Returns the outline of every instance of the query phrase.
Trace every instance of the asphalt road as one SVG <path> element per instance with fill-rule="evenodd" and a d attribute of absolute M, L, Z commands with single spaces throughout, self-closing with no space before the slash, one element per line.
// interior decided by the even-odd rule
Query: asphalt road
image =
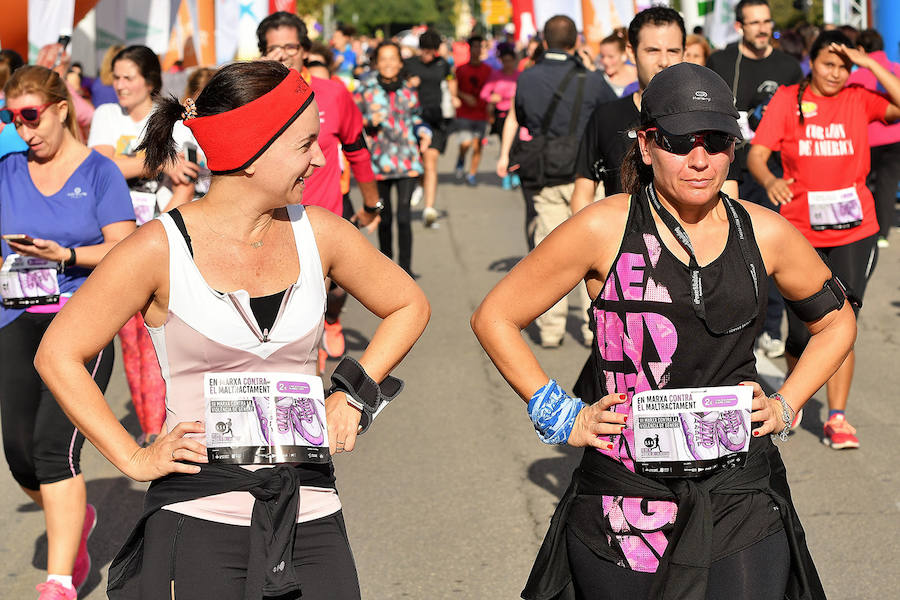
<path fill-rule="evenodd" d="M 433 318 L 426 332 L 395 374 L 407 381 L 406 391 L 384 412 L 353 453 L 336 459 L 338 483 L 365 599 L 518 598 L 558 498 L 566 486 L 579 452 L 541 444 L 534 434 L 523 405 L 497 373 L 469 330 L 468 318 L 483 296 L 525 253 L 521 193 L 503 191 L 491 170 L 497 147 L 495 140 L 487 149 L 477 188 L 462 187 L 450 173 L 454 156 L 444 157 L 438 204 L 444 214 L 437 229 L 426 230 L 415 221 L 413 268 L 432 303 Z M 900 235 L 895 234 L 893 246 L 881 253 L 859 324 L 857 371 L 847 415 L 860 432 L 861 450 L 836 452 L 820 444 L 821 429 L 826 413 L 823 392 L 808 403 L 802 427 L 782 449 L 794 498 L 829 599 L 895 598 L 900 584 L 900 483 L 895 462 L 900 458 L 900 412 L 896 406 L 900 312 Z M 107 567 L 140 512 L 144 486 L 127 480 L 86 443 L 82 459 L 89 499 L 99 511 L 99 523 L 89 546 L 95 564 L 81 598 L 104 599 Z M 0 469 L 0 563 L 4 564 L 0 598 L 34 598 L 34 585 L 45 579 L 46 547 L 42 513 L 21 493 L 5 469 Z M 534 349 L 546 370 L 570 388 L 588 352 L 578 338 L 577 313 L 571 311 L 567 341 L 557 350 Z M 351 299 L 343 318 L 349 353 L 358 355 L 375 329 L 377 320 Z M 138 432 L 119 361 L 107 394 L 110 404 L 131 431 Z M 760 370 L 777 379 L 784 363 L 762 360 Z"/>

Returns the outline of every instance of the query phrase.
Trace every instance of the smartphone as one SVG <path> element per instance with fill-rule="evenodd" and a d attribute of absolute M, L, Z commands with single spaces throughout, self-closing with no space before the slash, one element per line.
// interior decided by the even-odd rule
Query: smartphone
<path fill-rule="evenodd" d="M 26 234 L 3 234 L 3 239 L 17 243 L 23 245 L 34 245 L 34 241 L 32 237 Z"/>
<path fill-rule="evenodd" d="M 184 147 L 186 151 L 186 156 L 187 160 L 197 165 L 198 156 L 197 158 L 197 148 L 194 144 L 190 143 L 185 143 Z M 191 182 L 196 182 L 197 178 L 191 177 Z"/>
<path fill-rule="evenodd" d="M 59 35 L 57 42 L 61 47 L 54 62 L 54 66 L 58 66 L 60 64 L 62 57 L 65 53 L 67 47 L 71 40 L 71 35 Z"/>

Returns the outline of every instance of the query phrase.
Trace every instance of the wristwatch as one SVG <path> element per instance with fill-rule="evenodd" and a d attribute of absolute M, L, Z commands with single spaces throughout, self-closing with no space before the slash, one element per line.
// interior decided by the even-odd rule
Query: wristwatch
<path fill-rule="evenodd" d="M 783 442 L 787 441 L 791 428 L 794 417 L 792 414 L 793 410 L 787 403 L 783 396 L 780 393 L 776 392 L 768 397 L 777 399 L 781 403 L 782 409 L 782 413 L 781 417 L 784 424 L 784 427 L 781 432 L 777 434 L 781 440 Z"/>
<path fill-rule="evenodd" d="M 384 203 L 380 200 L 375 203 L 375 206 L 369 206 L 364 204 L 363 207 L 364 211 L 371 214 L 377 214 L 375 215 L 381 214 L 384 208 Z"/>

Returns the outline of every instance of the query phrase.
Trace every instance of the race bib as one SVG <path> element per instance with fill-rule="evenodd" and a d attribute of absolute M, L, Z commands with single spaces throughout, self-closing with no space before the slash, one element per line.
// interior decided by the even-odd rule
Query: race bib
<path fill-rule="evenodd" d="M 59 264 L 42 258 L 23 256 L 16 254 L 10 254 L 4 261 L 0 273 L 0 297 L 5 308 L 27 308 L 31 306 L 40 305 L 54 304 L 59 302 L 60 292 L 57 275 Z"/>
<path fill-rule="evenodd" d="M 861 224 L 863 219 L 862 206 L 855 187 L 851 187 L 840 190 L 812 192 L 807 192 L 811 229 L 816 230 L 822 230 L 833 229 L 837 230 L 853 228 Z"/>
<path fill-rule="evenodd" d="M 694 477 L 708 474 L 720 469 L 741 466 L 745 461 L 751 433 L 750 418 L 753 390 L 751 386 L 724 386 L 711 388 L 655 390 L 635 394 L 632 401 L 635 447 L 635 470 L 639 473 L 656 477 Z"/>
<path fill-rule="evenodd" d="M 326 463 L 330 461 L 322 379 L 315 376 L 284 373 L 240 373 L 205 373 L 204 380 L 207 454 L 210 462 L 237 464 L 268 464 L 305 462 Z"/>
<path fill-rule="evenodd" d="M 130 193 L 136 219 L 136 223 L 139 227 L 154 218 L 157 205 L 156 193 L 137 191 L 132 190 Z"/>

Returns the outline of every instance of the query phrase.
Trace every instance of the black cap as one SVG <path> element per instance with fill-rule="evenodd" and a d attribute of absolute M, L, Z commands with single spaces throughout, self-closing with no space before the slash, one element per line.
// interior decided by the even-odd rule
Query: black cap
<path fill-rule="evenodd" d="M 709 130 L 725 132 L 738 138 L 742 137 L 737 121 L 739 116 L 734 104 L 734 98 L 729 87 L 720 76 L 708 68 L 690 63 L 684 62 L 666 68 L 654 76 L 641 96 L 641 125 L 656 124 L 667 132 L 679 135 Z"/>

